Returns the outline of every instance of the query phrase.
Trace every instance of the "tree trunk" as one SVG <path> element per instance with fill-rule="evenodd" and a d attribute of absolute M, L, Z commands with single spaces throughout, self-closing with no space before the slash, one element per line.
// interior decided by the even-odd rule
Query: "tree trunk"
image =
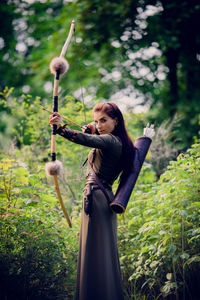
<path fill-rule="evenodd" d="M 178 86 L 177 71 L 178 55 L 178 51 L 172 48 L 169 48 L 165 53 L 167 67 L 169 68 L 168 78 L 170 87 L 169 94 L 169 104 L 168 102 L 169 108 L 169 113 L 171 117 L 175 114 L 177 108 L 178 98 Z"/>

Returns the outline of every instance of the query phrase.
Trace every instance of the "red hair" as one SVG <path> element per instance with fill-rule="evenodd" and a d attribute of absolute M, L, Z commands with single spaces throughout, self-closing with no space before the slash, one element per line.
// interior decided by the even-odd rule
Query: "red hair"
<path fill-rule="evenodd" d="M 126 178 L 130 172 L 132 168 L 132 164 L 135 152 L 135 150 L 134 146 L 125 126 L 125 124 L 123 116 L 120 110 L 116 104 L 111 102 L 107 102 L 103 103 L 99 103 L 94 106 L 93 111 L 94 112 L 99 112 L 99 111 L 103 112 L 113 119 L 117 119 L 117 124 L 112 134 L 120 138 L 120 139 L 122 143 L 122 153 L 120 161 L 121 176 L 120 177 L 120 183 L 122 183 Z"/>

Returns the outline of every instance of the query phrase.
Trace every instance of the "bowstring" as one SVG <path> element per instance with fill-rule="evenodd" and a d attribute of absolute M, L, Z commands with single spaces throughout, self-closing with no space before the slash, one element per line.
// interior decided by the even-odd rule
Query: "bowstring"
<path fill-rule="evenodd" d="M 82 81 L 81 76 L 81 70 L 80 61 L 78 53 L 77 53 L 76 58 L 77 56 L 78 73 L 78 81 L 80 84 L 80 100 L 82 104 L 84 119 L 85 126 L 87 123 L 86 112 L 85 105 L 85 101 L 84 97 Z M 77 181 L 80 182 L 83 177 L 84 167 L 83 161 L 85 161 L 84 152 L 84 147 L 82 151 L 81 150 L 80 165 L 80 171 L 77 176 Z M 76 29 L 74 26 L 74 41 L 76 52 L 77 52 L 77 40 L 76 33 Z"/>
<path fill-rule="evenodd" d="M 78 72 L 78 80 L 80 84 L 80 87 L 81 95 L 80 99 L 82 103 L 83 109 L 84 119 L 85 125 L 87 121 L 86 118 L 85 103 L 84 97 L 83 88 L 82 82 L 81 75 L 80 63 L 79 56 L 79 55 L 77 55 Z M 76 30 L 74 26 L 74 39 L 75 47 L 76 51 L 77 51 Z"/>

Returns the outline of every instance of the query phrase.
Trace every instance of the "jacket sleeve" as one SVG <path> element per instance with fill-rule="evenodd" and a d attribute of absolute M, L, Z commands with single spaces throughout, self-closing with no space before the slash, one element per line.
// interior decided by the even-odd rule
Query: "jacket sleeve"
<path fill-rule="evenodd" d="M 96 148 L 104 150 L 114 146 L 116 143 L 120 143 L 116 137 L 115 137 L 111 134 L 97 135 L 93 135 L 74 130 L 65 127 L 61 127 L 57 129 L 57 134 L 77 144 L 93 148 Z"/>

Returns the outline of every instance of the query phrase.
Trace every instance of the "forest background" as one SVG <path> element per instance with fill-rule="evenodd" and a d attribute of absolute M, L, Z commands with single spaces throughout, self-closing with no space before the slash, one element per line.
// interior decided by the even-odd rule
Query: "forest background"
<path fill-rule="evenodd" d="M 25 0 L 1 0 L 0 5 L 0 90 L 0 167 L 0 227 L 0 295 L 2 299 L 72 299 L 75 287 L 76 265 L 80 224 L 81 201 L 85 169 L 81 166 L 89 150 L 58 137 L 57 142 L 58 159 L 63 162 L 64 168 L 60 180 L 66 206 L 72 219 L 73 227 L 69 229 L 60 209 L 51 179 L 46 177 L 44 169 L 46 161 L 50 160 L 50 128 L 48 124 L 48 113 L 41 109 L 41 104 L 51 110 L 53 78 L 49 71 L 49 64 L 52 58 L 59 55 L 69 30 L 72 19 L 76 21 L 76 30 L 66 55 L 70 68 L 66 75 L 61 78 L 59 92 L 59 109 L 62 114 L 81 124 L 88 124 L 91 120 L 91 108 L 96 102 L 109 100 L 118 104 L 124 113 L 127 126 L 133 140 L 142 135 L 142 130 L 148 121 L 155 124 L 156 134 L 136 186 L 133 192 L 125 214 L 118 218 L 119 251 L 126 299 L 199 299 L 200 237 L 199 223 L 200 219 L 199 178 L 200 151 L 199 136 L 200 112 L 199 98 L 200 92 L 199 78 L 200 64 L 200 1 L 132 0 L 111 1 L 89 0 L 65 1 Z"/>

